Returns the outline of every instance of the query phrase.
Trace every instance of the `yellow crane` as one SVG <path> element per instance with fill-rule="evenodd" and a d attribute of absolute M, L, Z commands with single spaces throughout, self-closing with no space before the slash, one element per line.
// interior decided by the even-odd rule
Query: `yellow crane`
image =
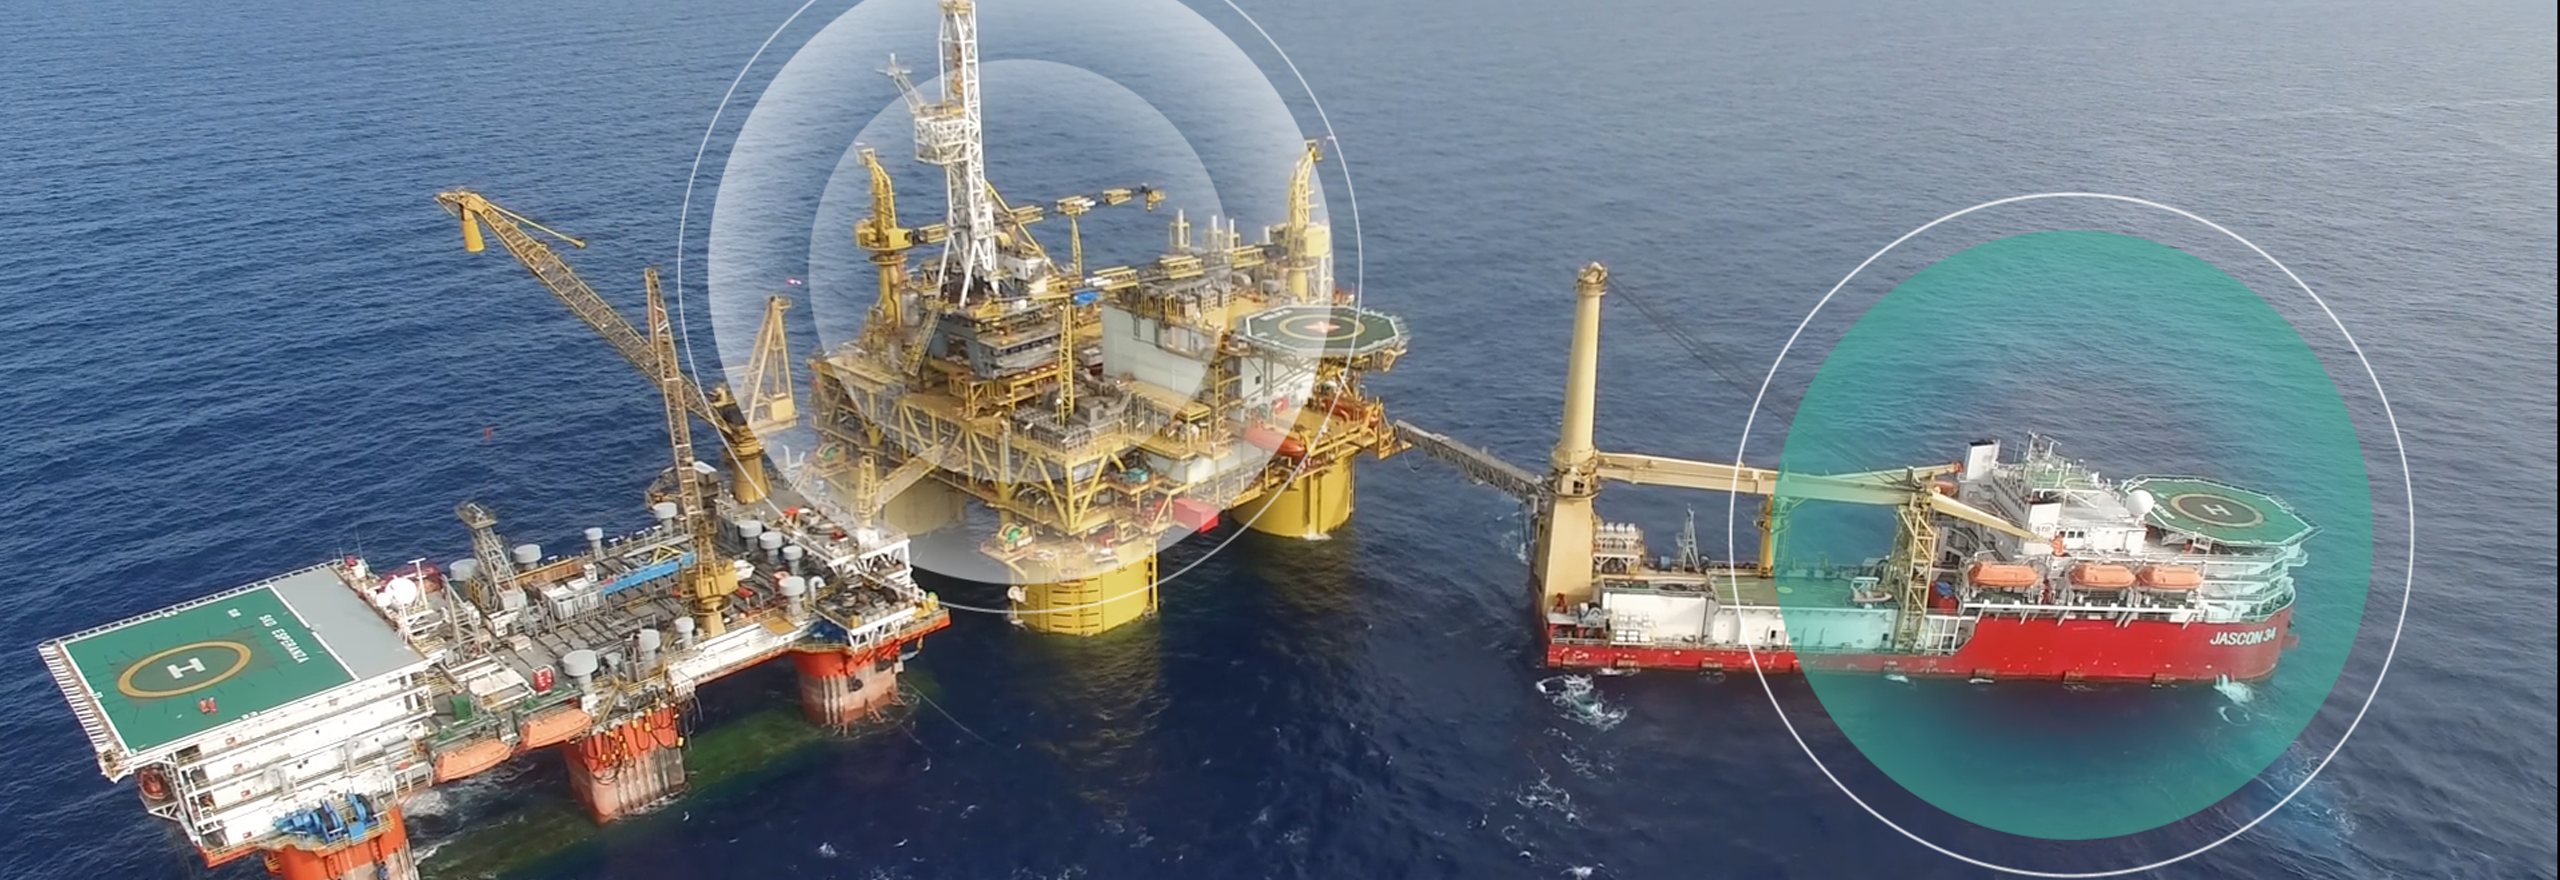
<path fill-rule="evenodd" d="M 1312 204 L 1314 192 L 1314 165 L 1323 159 L 1319 140 L 1309 139 L 1291 178 L 1286 221 L 1274 231 L 1273 240 L 1282 246 L 1285 291 L 1292 301 L 1303 302 L 1316 295 L 1331 297 L 1331 291 L 1311 290 L 1311 282 L 1321 258 L 1329 254 L 1329 241 L 1323 239 L 1326 230 L 1312 222 Z"/>
<path fill-rule="evenodd" d="M 1936 561 L 1934 515 L 1946 515 L 2034 541 L 2034 533 L 1936 491 L 1933 477 L 1959 469 L 1957 465 L 1939 465 L 1842 475 L 1801 475 L 1733 465 L 1599 451 L 1593 445 L 1600 306 L 1607 287 L 1608 270 L 1594 262 L 1581 271 L 1577 287 L 1577 312 L 1569 361 L 1565 411 L 1560 438 L 1551 457 L 1550 497 L 1541 526 L 1537 575 L 1543 588 L 1542 604 L 1586 600 L 1593 589 L 1592 550 L 1597 525 L 1591 503 L 1602 480 L 1749 494 L 1772 498 L 1760 560 L 1765 573 L 1773 573 L 1777 508 L 1808 500 L 1899 506 L 1900 531 L 1883 577 L 1885 589 L 1898 595 L 1902 607 L 1897 644 L 1908 646 L 1916 635 L 1925 608 L 1930 570 Z"/>
<path fill-rule="evenodd" d="M 644 271 L 648 336 L 658 369 L 656 379 L 662 395 L 675 472 L 680 517 L 687 524 L 694 563 L 683 572 L 681 582 L 703 638 L 717 637 L 725 632 L 724 612 L 727 597 L 736 590 L 736 576 L 718 555 L 716 521 L 695 470 L 686 398 L 699 392 L 681 370 L 675 354 L 674 337 L 654 266 Z"/>
<path fill-rule="evenodd" d="M 782 316 L 790 300 L 771 296 L 746 373 L 749 399 L 741 404 L 723 384 L 707 393 L 683 373 L 678 363 L 667 360 L 646 337 L 589 286 L 551 248 L 526 230 L 536 230 L 579 249 L 586 243 L 504 208 L 471 190 L 457 189 L 436 194 L 436 201 L 460 220 L 466 252 L 478 253 L 485 249 L 484 227 L 559 300 L 653 382 L 672 372 L 681 384 L 671 399 L 709 424 L 722 436 L 734 497 L 743 504 L 764 500 L 770 486 L 759 432 L 772 432 L 797 422 Z"/>
<path fill-rule="evenodd" d="M 1921 620 L 1937 549 L 1934 516 L 1948 516 L 2028 540 L 2039 540 L 2034 533 L 1938 491 L 1935 477 L 1961 470 L 1958 464 L 1939 464 L 1835 475 L 1807 475 L 1746 466 L 1599 450 L 1593 444 L 1600 302 L 1607 289 L 1608 271 L 1595 262 L 1581 271 L 1560 438 L 1551 455 L 1551 472 L 1543 478 L 1504 462 L 1484 451 L 1399 421 L 1394 428 L 1401 439 L 1431 457 L 1451 463 L 1462 473 L 1516 496 L 1538 513 L 1537 548 L 1532 562 L 1541 591 L 1541 608 L 1586 602 L 1595 591 L 1594 549 L 1598 520 L 1592 504 L 1603 482 L 1673 487 L 1763 497 L 1758 575 L 1776 575 L 1776 549 L 1787 512 L 1805 500 L 1897 506 L 1899 529 L 1881 581 L 1904 608 L 1897 643 L 1909 645 Z"/>

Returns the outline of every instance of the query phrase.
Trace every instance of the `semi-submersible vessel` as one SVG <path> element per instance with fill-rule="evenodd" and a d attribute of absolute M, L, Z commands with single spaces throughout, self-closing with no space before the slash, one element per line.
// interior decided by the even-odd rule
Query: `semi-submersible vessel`
<path fill-rule="evenodd" d="M 1145 186 L 1013 206 L 984 177 L 974 5 L 940 4 L 941 98 L 930 100 L 889 63 L 914 122 L 917 160 L 945 170 L 948 219 L 902 227 L 887 172 L 867 147 L 874 210 L 849 232 L 879 268 L 879 293 L 862 336 L 811 360 L 808 410 L 822 446 L 769 474 L 764 441 L 801 422 L 782 318 L 791 300 L 770 297 L 751 356 L 706 390 L 683 371 L 655 269 L 645 273 L 646 322 L 635 328 L 539 238 L 584 244 L 461 188 L 436 195 L 476 253 L 492 238 L 660 390 L 673 461 L 647 493 L 656 526 L 610 540 L 597 528 L 574 554 L 506 542 L 484 504 L 456 508 L 472 535 L 468 558 L 381 567 L 340 558 L 38 646 L 110 780 L 135 779 L 145 810 L 171 821 L 213 866 L 257 855 L 286 878 L 415 878 L 402 799 L 541 751 L 559 755 L 578 799 L 600 823 L 649 810 L 684 793 L 688 707 L 701 684 L 788 655 L 807 716 L 824 727 L 848 728 L 897 698 L 897 674 L 951 612 L 913 576 L 910 536 L 960 525 L 971 500 L 998 515 L 978 546 L 1015 575 L 1008 596 L 1015 621 L 1032 630 L 1085 636 L 1127 624 L 1156 610 L 1156 550 L 1235 511 L 1252 529 L 1286 537 L 1321 537 L 1350 516 L 1352 460 L 1402 449 L 1360 376 L 1391 366 L 1407 345 L 1401 320 L 1361 308 L 1334 286 L 1330 233 L 1315 211 L 1317 143 L 1298 156 L 1285 217 L 1251 240 L 1234 221 L 1173 219 L 1169 251 L 1147 265 L 1087 269 L 1077 218 L 1095 208 L 1163 197 Z M 1068 220 L 1070 260 L 1054 262 L 1028 229 L 1053 210 Z M 722 468 L 695 459 L 690 425 L 697 418 L 720 434 Z M 911 269 L 909 251 L 934 244 L 942 253 Z"/>
<path fill-rule="evenodd" d="M 1852 474 L 1819 475 L 1597 450 L 1593 444 L 1600 309 L 1608 272 L 1595 263 L 1582 271 L 1560 439 L 1543 478 L 1453 439 L 1399 421 L 1394 428 L 1413 448 L 1519 498 L 1535 518 L 1531 610 L 1547 665 L 1569 668 L 1876 672 L 1890 675 L 2164 683 L 2264 678 L 2291 644 L 2296 570 L 2316 529 L 2284 502 L 2265 493 L 2204 478 L 2155 476 L 2114 482 L 2058 454 L 2051 439 L 2033 438 L 2018 460 L 2003 460 L 1998 441 L 1973 442 L 1961 461 Z M 1604 482 L 1668 486 L 1759 497 L 1759 559 L 1719 563 L 1701 558 L 1692 527 L 1674 553 L 1655 555 L 1637 525 L 1599 520 L 1593 504 Z M 1790 514 L 1807 501 L 1882 506 L 1895 510 L 1895 536 L 1889 555 L 1859 565 L 1783 564 L 1778 549 Z"/>

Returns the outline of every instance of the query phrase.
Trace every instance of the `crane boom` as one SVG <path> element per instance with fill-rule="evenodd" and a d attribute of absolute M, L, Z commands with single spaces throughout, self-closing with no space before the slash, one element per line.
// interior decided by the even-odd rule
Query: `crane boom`
<path fill-rule="evenodd" d="M 466 188 L 438 193 L 436 201 L 461 220 L 467 252 L 484 250 L 483 226 L 548 290 L 653 383 L 670 374 L 681 384 L 673 399 L 721 433 L 733 477 L 732 492 L 741 502 L 761 501 L 770 482 L 763 468 L 763 444 L 743 409 L 722 385 L 708 393 L 684 374 L 672 357 L 672 346 L 663 353 L 568 266 L 554 250 L 525 230 L 530 226 L 575 247 L 584 248 L 584 242 L 530 220 Z M 781 399 L 773 399 L 765 378 L 759 377 L 753 390 L 769 423 L 786 424 L 795 416 L 789 397 L 787 371 L 774 371 L 781 381 Z M 756 348 L 755 363 L 788 364 L 787 352 L 767 350 L 784 342 L 779 319 L 782 309 L 770 304 Z"/>
<path fill-rule="evenodd" d="M 1930 511 L 1993 529 L 2028 541 L 2043 540 L 2033 533 L 1997 515 L 1930 490 L 1927 480 L 1960 470 L 1960 464 L 1946 464 L 1835 475 L 1810 475 L 1647 455 L 1600 452 L 1599 474 L 1604 480 L 1640 485 L 1655 485 L 1771 497 L 1789 501 L 1827 501 L 1868 505 L 1899 505 L 1909 503 L 1915 494 L 1925 493 Z"/>
<path fill-rule="evenodd" d="M 683 402 L 691 384 L 677 367 L 673 336 L 655 267 L 645 270 L 646 314 L 655 361 L 661 371 L 655 375 L 661 390 L 675 472 L 680 514 L 689 529 L 693 561 L 683 578 L 698 627 L 706 638 L 725 633 L 724 600 L 735 585 L 718 556 L 717 532 L 709 506 L 694 470 L 695 463 L 687 409 Z"/>
<path fill-rule="evenodd" d="M 481 224 L 558 299 L 643 374 L 655 379 L 665 370 L 651 342 L 569 267 L 552 249 L 525 231 L 520 224 L 540 229 L 575 247 L 584 248 L 584 242 L 538 225 L 472 191 L 459 189 L 438 194 L 437 200 L 466 224 L 466 251 L 479 252 L 477 231 Z M 688 410 L 717 426 L 721 421 L 712 401 L 687 379 L 682 400 Z"/>

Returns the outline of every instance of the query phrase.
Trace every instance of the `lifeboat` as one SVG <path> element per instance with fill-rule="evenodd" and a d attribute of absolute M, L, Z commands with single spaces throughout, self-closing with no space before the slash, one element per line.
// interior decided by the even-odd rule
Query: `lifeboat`
<path fill-rule="evenodd" d="M 169 799 L 171 791 L 166 775 L 159 765 L 145 767 L 137 774 L 140 791 L 147 800 L 154 802 L 161 802 Z"/>
<path fill-rule="evenodd" d="M 1283 431 L 1270 426 L 1257 424 L 1249 426 L 1243 431 L 1243 438 L 1249 443 L 1257 447 L 1290 458 L 1302 457 L 1306 452 L 1302 442 Z"/>
<path fill-rule="evenodd" d="M 2073 586 L 2083 589 L 2114 590 L 2132 586 L 2136 581 L 2133 572 L 2125 566 L 2112 564 L 2082 563 L 2072 569 L 2069 579 Z"/>
<path fill-rule="evenodd" d="M 2200 573 L 2196 568 L 2185 566 L 2151 565 L 2145 567 L 2139 574 L 2138 579 L 2141 585 L 2147 589 L 2170 591 L 2183 591 L 2197 589 L 2201 583 Z"/>
<path fill-rule="evenodd" d="M 1972 586 L 2000 589 L 2015 589 L 2034 586 L 2040 579 L 2034 569 L 2026 565 L 1985 562 L 1975 562 L 1966 575 Z"/>
<path fill-rule="evenodd" d="M 534 749 L 566 741 L 584 733 L 592 726 L 593 720 L 587 712 L 574 706 L 564 706 L 528 719 L 523 725 L 520 742 L 524 749 Z"/>
<path fill-rule="evenodd" d="M 1358 403 L 1350 399 L 1337 397 L 1328 405 L 1328 411 L 1334 419 L 1346 422 L 1355 423 L 1365 421 L 1366 414 Z"/>
<path fill-rule="evenodd" d="M 439 754 L 434 758 L 435 782 L 445 783 L 473 775 L 493 767 L 508 757 L 513 751 L 506 743 L 497 739 L 483 739 Z"/>

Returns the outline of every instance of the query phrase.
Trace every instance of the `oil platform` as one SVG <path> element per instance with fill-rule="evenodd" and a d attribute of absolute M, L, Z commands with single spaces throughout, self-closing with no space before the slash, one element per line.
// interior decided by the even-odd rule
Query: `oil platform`
<path fill-rule="evenodd" d="M 994 526 L 976 544 L 1009 573 L 1009 603 L 1015 622 L 1040 632 L 1095 635 L 1155 611 L 1158 550 L 1232 512 L 1257 532 L 1316 538 L 1342 525 L 1353 511 L 1353 459 L 1402 449 L 1379 404 L 1360 388 L 1364 372 L 1388 370 L 1407 347 L 1402 321 L 1361 307 L 1335 286 L 1330 230 L 1314 216 L 1318 144 L 1309 141 L 1290 182 L 1286 216 L 1250 240 L 1236 222 L 1212 218 L 1198 230 L 1177 213 L 1164 255 L 1145 265 L 1087 268 L 1078 218 L 1093 208 L 1141 200 L 1152 211 L 1163 194 L 1142 186 L 1019 206 L 1006 202 L 985 178 L 974 4 L 943 0 L 941 14 L 939 100 L 921 94 L 893 57 L 888 67 L 912 113 L 916 160 L 944 170 L 947 219 L 917 228 L 901 226 L 889 173 L 866 147 L 873 206 L 852 232 L 878 268 L 878 292 L 861 335 L 813 360 L 812 410 L 821 445 L 794 481 L 847 521 L 921 534 L 963 523 L 971 500 L 994 513 Z M 1029 230 L 1052 210 L 1068 219 L 1069 257 L 1057 263 Z M 940 253 L 911 262 L 911 251 L 938 244 Z"/>
<path fill-rule="evenodd" d="M 645 811 L 683 795 L 689 704 L 704 683 L 788 655 L 798 671 L 803 712 L 818 724 L 841 729 L 880 711 L 897 696 L 896 678 L 925 635 L 949 625 L 949 611 L 913 581 L 904 534 L 837 520 L 766 477 L 757 433 L 792 421 L 788 370 L 752 370 L 745 404 L 721 387 L 708 395 L 682 372 L 654 268 L 646 274 L 646 331 L 634 328 L 527 229 L 550 231 L 467 190 L 436 196 L 461 222 L 467 250 L 483 250 L 488 230 L 541 282 L 659 386 L 673 461 L 647 493 L 654 527 L 612 539 L 592 527 L 578 552 L 547 555 L 537 544 L 507 545 L 488 506 L 466 501 L 455 512 L 471 531 L 471 555 L 441 566 L 418 560 L 385 572 L 356 557 L 336 560 L 43 643 L 37 648 L 112 781 L 134 776 L 145 810 L 172 821 L 212 866 L 260 854 L 271 874 L 295 880 L 417 877 L 400 806 L 406 797 L 540 751 L 559 755 L 576 797 L 599 823 Z M 694 457 L 690 419 L 707 421 L 725 438 L 727 475 Z M 763 368 L 786 365 L 777 301 L 770 306 L 757 360 Z"/>
<path fill-rule="evenodd" d="M 2204 478 L 2152 476 L 2117 483 L 2059 455 L 2048 439 L 2033 438 L 2023 458 L 2004 462 L 1997 440 L 1976 441 L 1960 461 L 1829 476 L 1599 450 L 1593 443 L 1601 302 L 1608 289 L 1608 270 L 1594 263 L 1581 271 L 1561 428 L 1547 475 L 1537 475 L 1444 435 L 1396 422 L 1404 443 L 1522 501 L 1535 520 L 1530 609 L 1549 666 L 1567 668 L 1865 672 L 1901 676 L 2167 683 L 2265 678 L 2292 644 L 2293 570 L 2307 561 L 2304 542 L 2317 531 L 2280 498 Z M 1692 522 L 1672 556 L 1652 554 L 1638 525 L 1600 519 L 1594 501 L 1610 482 L 1731 493 L 1760 499 L 1758 559 L 1714 562 L 1701 556 Z M 1853 565 L 1793 565 L 1779 550 L 1789 515 L 1807 501 L 1894 508 L 1896 525 L 1888 554 Z"/>

